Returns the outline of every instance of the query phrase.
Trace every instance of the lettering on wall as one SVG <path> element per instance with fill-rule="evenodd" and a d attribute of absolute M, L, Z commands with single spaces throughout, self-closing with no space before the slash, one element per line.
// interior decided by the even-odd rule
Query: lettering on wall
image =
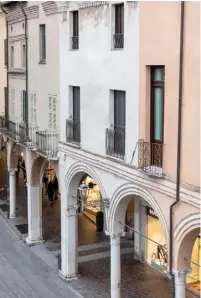
<path fill-rule="evenodd" d="M 147 215 L 155 218 L 158 219 L 158 215 L 157 217 L 155 210 L 152 208 L 147 206 Z"/>

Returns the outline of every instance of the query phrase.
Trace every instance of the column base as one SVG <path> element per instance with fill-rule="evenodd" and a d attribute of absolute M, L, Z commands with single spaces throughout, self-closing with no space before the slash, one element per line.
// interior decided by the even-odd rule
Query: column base
<path fill-rule="evenodd" d="M 11 214 L 10 216 L 9 214 L 9 219 L 16 219 L 17 215 L 16 217 L 16 214 Z"/>
<path fill-rule="evenodd" d="M 81 276 L 78 274 L 70 276 L 65 276 L 60 269 L 59 271 L 58 269 L 59 276 L 61 279 L 67 282 L 75 280 L 76 280 Z"/>
<path fill-rule="evenodd" d="M 34 240 L 30 240 L 27 236 L 26 240 L 26 244 L 27 242 L 28 246 L 32 246 L 40 244 L 42 244 L 46 241 L 45 240 L 41 238 L 42 239 Z"/>

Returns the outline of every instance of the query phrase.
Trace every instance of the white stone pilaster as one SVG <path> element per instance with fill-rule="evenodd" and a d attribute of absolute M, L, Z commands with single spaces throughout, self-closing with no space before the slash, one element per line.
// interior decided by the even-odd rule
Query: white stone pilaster
<path fill-rule="evenodd" d="M 146 236 L 146 218 L 145 207 L 143 207 L 143 201 L 135 197 L 134 202 L 134 230 Z M 146 254 L 146 238 L 135 232 L 134 233 L 134 258 L 141 261 L 141 262 L 145 262 Z"/>
<path fill-rule="evenodd" d="M 187 273 L 191 270 L 185 270 L 181 271 L 176 271 L 174 272 L 175 286 L 175 298 L 185 298 L 186 296 L 186 277 Z"/>
<path fill-rule="evenodd" d="M 61 258 L 62 260 L 60 276 L 65 279 L 69 280 L 77 278 L 78 269 L 77 258 L 77 245 L 78 247 L 77 235 L 78 231 L 77 230 L 77 210 L 78 206 L 76 204 L 74 205 L 68 206 L 68 207 L 63 210 L 62 209 L 61 224 Z"/>
<path fill-rule="evenodd" d="M 38 244 L 43 242 L 42 235 L 42 205 L 41 190 L 41 186 L 39 185 L 31 185 L 27 182 L 28 204 L 28 236 L 26 239 L 27 244 L 29 245 L 33 245 Z"/>
<path fill-rule="evenodd" d="M 120 249 L 120 236 L 118 236 L 113 235 L 111 236 L 110 237 L 111 258 L 111 269 L 110 267 L 111 275 L 111 298 L 120 298 L 121 294 L 121 268 Z"/>
<path fill-rule="evenodd" d="M 16 218 L 16 174 L 15 176 L 16 171 L 15 169 L 11 169 L 9 172 L 9 218 Z"/>

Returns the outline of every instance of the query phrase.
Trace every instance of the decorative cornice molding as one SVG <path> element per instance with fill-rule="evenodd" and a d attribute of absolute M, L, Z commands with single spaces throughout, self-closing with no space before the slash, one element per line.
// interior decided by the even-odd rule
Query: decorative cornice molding
<path fill-rule="evenodd" d="M 25 13 L 27 17 L 27 19 L 31 19 L 39 17 L 39 7 L 38 5 L 35 5 L 31 6 L 25 8 Z"/>
<path fill-rule="evenodd" d="M 18 35 L 12 36 L 7 39 L 9 39 L 9 43 L 10 41 L 11 43 L 15 41 L 24 40 L 25 40 L 25 34 L 22 34 Z"/>
<path fill-rule="evenodd" d="M 12 12 L 11 12 L 6 15 L 6 20 L 7 20 L 9 24 L 11 24 L 25 20 L 25 18 L 23 12 L 21 10 L 17 10 Z"/>
<path fill-rule="evenodd" d="M 61 1 L 55 2 L 57 1 L 45 1 L 47 2 L 42 2 L 42 6 L 46 16 L 53 15 L 51 14 L 61 13 L 67 11 L 68 7 L 68 1 Z"/>
<path fill-rule="evenodd" d="M 85 2 L 80 2 L 78 5 L 79 9 L 82 9 L 87 8 L 100 6 L 109 4 L 109 1 L 83 1 Z"/>
<path fill-rule="evenodd" d="M 78 161 L 82 161 L 90 166 L 98 168 L 104 170 L 120 177 L 127 180 L 128 182 L 132 182 L 136 183 L 140 186 L 153 190 L 171 197 L 171 198 L 175 198 L 176 194 L 176 190 L 175 183 L 168 181 L 164 179 L 154 179 L 150 177 L 136 169 L 132 168 L 127 165 L 120 164 L 111 160 L 106 157 L 95 154 L 90 153 L 76 148 L 73 148 L 64 143 L 60 142 L 59 145 L 59 151 L 65 153 L 67 157 L 70 157 Z M 198 208 L 200 207 L 200 193 L 185 189 L 182 185 L 180 191 L 180 197 L 182 201 L 187 203 Z"/>

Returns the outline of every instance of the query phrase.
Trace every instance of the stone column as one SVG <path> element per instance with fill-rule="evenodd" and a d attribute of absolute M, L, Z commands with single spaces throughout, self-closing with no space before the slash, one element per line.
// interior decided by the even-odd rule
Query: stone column
<path fill-rule="evenodd" d="M 111 258 L 111 269 L 110 267 L 111 274 L 111 298 L 120 298 L 121 293 L 121 289 L 120 285 L 121 281 L 121 269 L 120 250 L 120 236 L 118 236 L 112 235 L 110 237 Z"/>
<path fill-rule="evenodd" d="M 145 202 L 136 197 L 135 196 L 134 203 L 134 230 L 146 236 L 146 220 L 145 207 L 143 207 L 145 204 Z M 146 254 L 146 238 L 135 232 L 134 233 L 134 258 L 141 261 L 141 262 L 145 262 Z"/>
<path fill-rule="evenodd" d="M 75 203 L 75 205 L 68 206 L 64 211 L 63 209 L 61 220 L 61 258 L 62 260 L 60 276 L 64 279 L 69 280 L 76 279 L 77 277 L 77 232 L 78 234 L 77 227 L 77 207 L 78 207 Z"/>
<path fill-rule="evenodd" d="M 9 209 L 9 218 L 16 218 L 16 177 L 15 173 L 16 171 L 15 169 L 11 169 L 9 172 Z"/>
<path fill-rule="evenodd" d="M 181 271 L 176 271 L 174 272 L 175 280 L 175 298 L 185 298 L 186 296 L 186 292 L 185 294 L 186 290 L 185 291 L 186 283 L 186 274 L 191 270 L 185 270 Z"/>
<path fill-rule="evenodd" d="M 32 245 L 39 244 L 43 242 L 42 235 L 42 205 L 41 190 L 41 186 L 39 185 L 31 185 L 27 182 L 28 203 L 28 236 L 26 239 L 26 241 L 28 245 Z"/>

